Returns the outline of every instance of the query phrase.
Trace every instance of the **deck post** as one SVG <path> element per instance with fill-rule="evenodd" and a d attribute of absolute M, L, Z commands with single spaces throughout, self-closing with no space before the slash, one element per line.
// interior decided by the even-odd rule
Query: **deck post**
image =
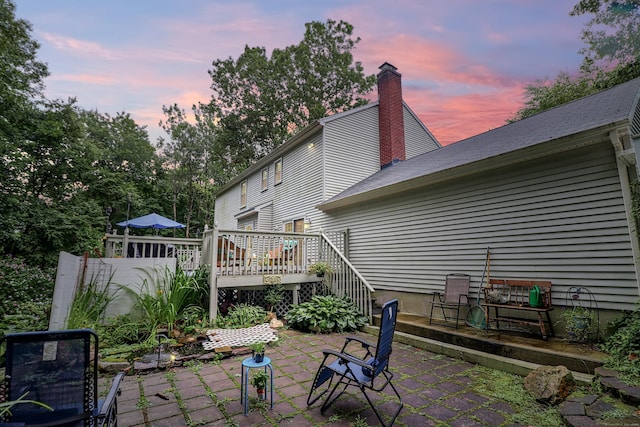
<path fill-rule="evenodd" d="M 213 233 L 209 235 L 212 239 L 211 245 L 212 249 L 208 260 L 203 260 L 210 265 L 209 277 L 210 293 L 209 303 L 210 307 L 210 319 L 212 322 L 216 320 L 218 308 L 218 297 L 217 276 L 218 232 L 218 227 L 214 225 Z"/>

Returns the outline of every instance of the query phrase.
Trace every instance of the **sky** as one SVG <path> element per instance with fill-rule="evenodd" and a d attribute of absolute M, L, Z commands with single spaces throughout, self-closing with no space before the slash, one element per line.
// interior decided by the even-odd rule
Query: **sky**
<path fill-rule="evenodd" d="M 304 37 L 305 23 L 313 21 L 342 20 L 354 25 L 354 36 L 362 38 L 353 52 L 354 60 L 363 63 L 365 75 L 377 74 L 379 65 L 389 61 L 402 75 L 403 99 L 436 138 L 444 145 L 502 126 L 524 104 L 525 86 L 541 79 L 554 78 L 560 72 L 576 73 L 581 62 L 581 30 L 589 17 L 573 17 L 568 15 L 578 0 L 328 0 L 311 1 L 291 0 L 107 0 L 14 0 L 17 18 L 28 20 L 33 26 L 32 37 L 42 44 L 37 58 L 48 64 L 50 75 L 46 80 L 46 95 L 49 99 L 76 97 L 78 106 L 114 116 L 120 112 L 128 112 L 138 124 L 146 126 L 151 142 L 167 136 L 158 125 L 163 118 L 162 106 L 176 104 L 188 111 L 193 103 L 208 102 L 211 96 L 209 70 L 214 59 L 238 58 L 246 45 L 264 47 L 269 55 L 273 49 L 298 44 Z"/>

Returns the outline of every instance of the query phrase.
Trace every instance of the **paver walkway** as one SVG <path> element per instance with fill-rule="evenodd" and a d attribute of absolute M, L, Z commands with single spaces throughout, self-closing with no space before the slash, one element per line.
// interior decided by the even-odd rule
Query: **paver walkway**
<path fill-rule="evenodd" d="M 217 363 L 197 363 L 160 372 L 128 376 L 122 383 L 122 394 L 118 400 L 118 424 L 123 427 L 146 426 L 170 427 L 175 426 L 346 426 L 380 425 L 359 391 L 354 388 L 349 395 L 343 395 L 323 416 L 319 409 L 320 403 L 307 407 L 306 400 L 309 388 L 322 357 L 322 349 L 341 349 L 345 334 L 318 335 L 301 334 L 295 331 L 284 331 L 276 346 L 269 346 L 266 350 L 274 368 L 274 407 L 272 411 L 252 399 L 249 416 L 245 416 L 240 401 L 240 363 L 246 356 L 231 357 Z M 403 397 L 405 405 L 396 422 L 396 426 L 502 426 L 514 410 L 507 402 L 481 395 L 470 387 L 479 368 L 470 363 L 396 343 L 391 359 L 391 371 L 395 374 L 394 383 Z M 382 410 L 393 402 L 389 394 L 376 401 Z M 374 342 L 377 337 L 357 333 Z"/>

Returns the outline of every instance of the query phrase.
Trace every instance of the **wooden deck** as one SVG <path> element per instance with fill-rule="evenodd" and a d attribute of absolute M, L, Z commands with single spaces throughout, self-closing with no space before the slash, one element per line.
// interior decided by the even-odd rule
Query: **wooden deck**
<path fill-rule="evenodd" d="M 347 233 L 338 231 L 331 233 L 289 233 L 237 230 L 214 229 L 206 231 L 201 239 L 169 238 L 154 236 L 131 236 L 125 231 L 124 235 L 108 234 L 105 238 L 105 257 L 140 258 L 176 258 L 178 267 L 189 273 L 207 264 L 216 274 L 210 275 L 211 297 L 211 317 L 215 318 L 217 314 L 216 305 L 218 289 L 233 288 L 248 290 L 264 288 L 270 284 L 280 283 L 295 294 L 294 298 L 297 303 L 297 291 L 301 283 L 321 282 L 316 276 L 308 274 L 309 267 L 315 262 L 322 261 L 329 263 L 333 271 L 325 280 L 334 295 L 350 297 L 366 317 L 372 318 L 372 304 L 371 295 L 375 290 L 348 260 L 348 248 Z"/>

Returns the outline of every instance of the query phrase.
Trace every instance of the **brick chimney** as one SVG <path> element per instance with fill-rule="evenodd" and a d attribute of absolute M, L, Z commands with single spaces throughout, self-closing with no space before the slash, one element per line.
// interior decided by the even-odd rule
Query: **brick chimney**
<path fill-rule="evenodd" d="M 401 74 L 397 72 L 397 68 L 386 62 L 379 67 L 380 71 L 377 76 L 379 103 L 379 129 L 380 163 L 381 169 L 395 164 L 406 159 L 405 148 L 402 94 L 401 79 Z"/>

